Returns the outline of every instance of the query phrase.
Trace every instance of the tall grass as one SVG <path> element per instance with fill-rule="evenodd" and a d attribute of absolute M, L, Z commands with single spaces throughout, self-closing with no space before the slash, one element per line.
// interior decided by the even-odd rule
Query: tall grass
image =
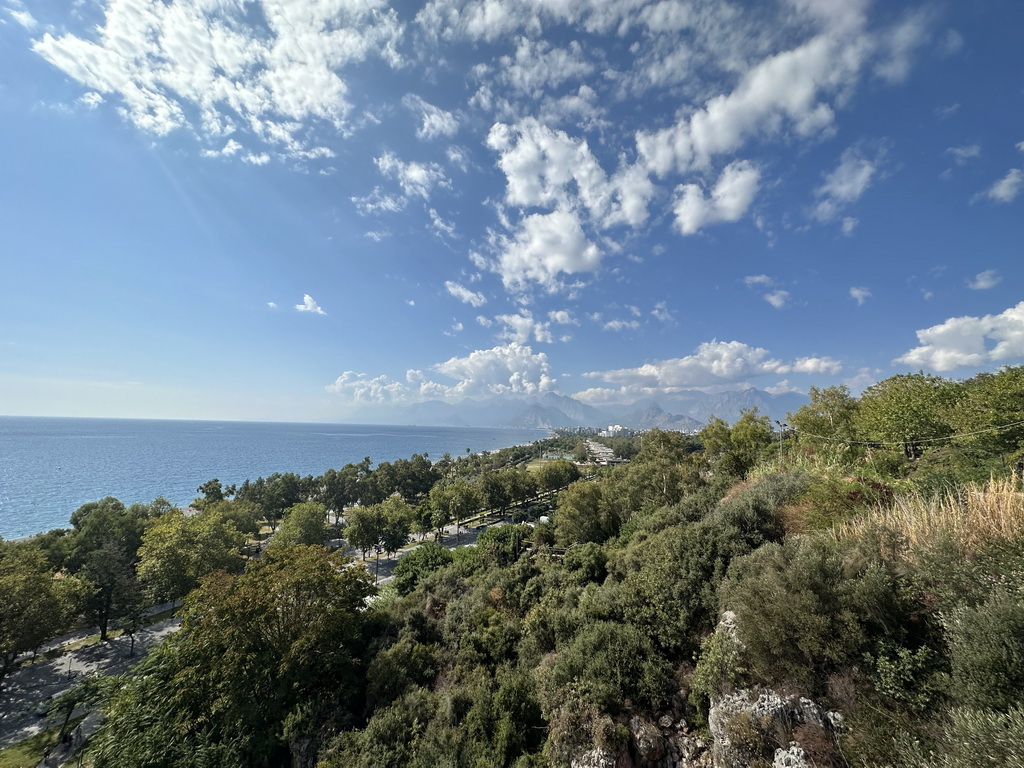
<path fill-rule="evenodd" d="M 891 504 L 874 508 L 867 514 L 835 527 L 836 538 L 863 537 L 873 531 L 882 530 L 895 533 L 906 552 L 926 549 L 942 540 L 952 540 L 965 551 L 975 551 L 995 541 L 1015 539 L 1024 536 L 1024 495 L 1021 491 L 1020 475 L 1003 478 L 992 478 L 983 486 L 969 486 L 952 489 L 942 494 L 929 497 L 917 492 L 900 494 Z"/>

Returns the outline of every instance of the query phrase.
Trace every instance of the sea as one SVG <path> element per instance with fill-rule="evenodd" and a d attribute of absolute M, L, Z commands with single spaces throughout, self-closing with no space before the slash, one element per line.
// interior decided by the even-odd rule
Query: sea
<path fill-rule="evenodd" d="M 151 501 L 160 496 L 181 507 L 196 499 L 198 485 L 217 477 L 225 486 L 280 472 L 317 475 L 370 457 L 373 464 L 424 454 L 437 461 L 446 453 L 457 456 L 529 443 L 549 436 L 548 430 L 495 428 L 391 426 L 333 424 L 15 417 L 0 417 L 0 538 L 14 539 L 69 526 L 69 516 L 84 503 L 112 495 L 126 504 Z"/>

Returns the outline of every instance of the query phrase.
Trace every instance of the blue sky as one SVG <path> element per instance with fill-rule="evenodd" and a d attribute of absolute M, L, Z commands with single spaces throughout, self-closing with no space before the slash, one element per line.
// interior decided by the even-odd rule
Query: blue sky
<path fill-rule="evenodd" d="M 119 0 L 67 2 L 0 0 L 0 226 L 0 414 L 292 420 L 387 419 L 388 408 L 424 400 L 554 391 L 600 406 L 690 389 L 719 390 L 752 386 L 777 392 L 846 383 L 855 391 L 895 373 L 922 370 L 958 378 L 1024 361 L 1024 4 L 1011 0 L 956 2 L 629 0 L 444 0 L 390 5 L 372 0 Z"/>

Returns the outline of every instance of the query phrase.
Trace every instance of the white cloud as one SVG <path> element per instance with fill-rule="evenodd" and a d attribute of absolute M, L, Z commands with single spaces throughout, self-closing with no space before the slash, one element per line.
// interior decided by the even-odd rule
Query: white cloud
<path fill-rule="evenodd" d="M 549 311 L 548 316 L 549 319 L 552 323 L 564 325 L 579 325 L 578 321 L 574 318 L 568 310 L 555 310 L 553 311 Z"/>
<path fill-rule="evenodd" d="M 266 153 L 254 154 L 252 153 L 248 153 L 241 157 L 242 161 L 257 166 L 265 165 L 270 162 L 270 156 Z"/>
<path fill-rule="evenodd" d="M 244 148 L 241 144 L 233 139 L 229 139 L 220 150 L 201 150 L 201 156 L 210 158 L 217 157 L 230 157 L 235 155 Z M 269 161 L 269 157 L 266 159 Z"/>
<path fill-rule="evenodd" d="M 605 330 L 615 331 L 630 330 L 634 330 L 640 328 L 640 323 L 635 320 L 629 320 L 615 319 L 604 323 L 602 327 Z"/>
<path fill-rule="evenodd" d="M 439 237 L 446 238 L 457 238 L 455 224 L 442 218 L 434 208 L 429 208 L 428 213 L 431 219 L 431 225 L 433 230 Z"/>
<path fill-rule="evenodd" d="M 840 373 L 843 367 L 840 362 L 830 357 L 803 357 L 795 360 L 792 364 L 788 366 L 788 370 L 793 372 L 809 374 L 836 375 Z"/>
<path fill-rule="evenodd" d="M 849 290 L 849 295 L 857 302 L 858 306 L 862 306 L 872 295 L 871 291 L 864 287 L 851 287 Z"/>
<path fill-rule="evenodd" d="M 418 138 L 429 140 L 444 136 L 449 137 L 454 136 L 458 131 L 459 123 L 456 117 L 450 112 L 441 109 L 427 102 L 416 94 L 407 94 L 403 99 L 403 104 L 417 115 L 420 120 L 420 125 L 416 133 Z"/>
<path fill-rule="evenodd" d="M 955 163 L 959 166 L 965 165 L 968 161 L 979 157 L 981 153 L 981 149 L 978 144 L 955 147 L 951 147 L 946 150 L 946 153 L 951 155 Z"/>
<path fill-rule="evenodd" d="M 487 299 L 483 294 L 473 291 L 458 283 L 451 281 L 445 281 L 445 287 L 450 294 L 461 302 L 469 304 L 474 307 L 479 307 L 486 303 Z"/>
<path fill-rule="evenodd" d="M 771 357 L 766 349 L 750 346 L 738 341 L 724 342 L 712 341 L 701 344 L 693 354 L 685 357 L 653 362 L 634 368 L 585 373 L 586 377 L 599 379 L 614 386 L 590 388 L 573 396 L 589 403 L 627 402 L 636 398 L 663 395 L 687 389 L 716 390 L 724 386 L 733 386 L 746 383 L 748 379 L 762 375 L 796 373 L 835 375 L 843 369 L 841 363 L 829 357 L 802 357 L 789 364 Z"/>
<path fill-rule="evenodd" d="M 942 323 L 916 332 L 920 345 L 893 361 L 916 367 L 922 367 L 941 372 L 964 366 L 983 366 L 1024 358 L 1024 301 L 999 314 L 980 317 L 967 316 L 948 319 Z"/>
<path fill-rule="evenodd" d="M 545 353 L 534 353 L 530 347 L 513 342 L 487 350 L 477 350 L 462 358 L 455 357 L 433 367 L 434 370 L 459 382 L 446 390 L 449 397 L 476 396 L 490 394 L 538 394 L 554 389 L 556 382 L 550 375 L 550 368 Z"/>
<path fill-rule="evenodd" d="M 663 323 L 668 323 L 673 322 L 673 317 L 667 306 L 666 302 L 662 301 L 655 304 L 655 305 L 650 314 Z"/>
<path fill-rule="evenodd" d="M 267 302 L 267 306 L 272 309 L 276 309 L 277 308 L 277 304 L 275 302 L 271 301 L 272 302 Z"/>
<path fill-rule="evenodd" d="M 37 20 L 27 11 L 22 9 L 18 10 L 7 8 L 5 9 L 12 18 L 25 29 L 30 31 L 35 29 L 38 25 Z"/>
<path fill-rule="evenodd" d="M 532 214 L 523 218 L 514 238 L 500 237 L 496 242 L 500 254 L 494 267 L 509 290 L 521 292 L 531 283 L 536 283 L 551 293 L 562 289 L 561 275 L 571 275 L 594 272 L 600 267 L 603 255 L 601 250 L 587 239 L 577 215 L 571 211 L 557 210 L 549 213 Z"/>
<path fill-rule="evenodd" d="M 399 212 L 406 206 L 406 199 L 400 196 L 385 194 L 380 187 L 375 187 L 371 193 L 363 197 L 350 197 L 351 201 L 361 215 L 368 215 L 379 212 Z"/>
<path fill-rule="evenodd" d="M 391 152 L 385 152 L 382 156 L 375 158 L 375 163 L 382 174 L 386 177 L 396 180 L 402 188 L 404 194 L 409 197 L 416 196 L 424 199 L 428 199 L 432 190 L 435 186 L 447 188 L 451 185 L 441 166 L 435 163 L 404 162 Z"/>
<path fill-rule="evenodd" d="M 844 93 L 855 84 L 859 71 L 871 48 L 857 28 L 864 23 L 853 3 L 842 9 L 834 3 L 836 10 L 843 10 L 843 18 L 836 17 L 836 26 L 793 49 L 770 56 L 748 70 L 731 93 L 715 96 L 699 109 L 669 128 L 653 133 L 641 131 L 637 134 L 637 147 L 650 172 L 663 176 L 674 170 L 684 173 L 693 168 L 707 168 L 714 157 L 735 152 L 754 136 L 772 137 L 788 131 L 806 137 L 829 131 L 834 121 L 834 110 L 822 97 Z"/>
<path fill-rule="evenodd" d="M 491 128 L 487 140 L 488 147 L 499 153 L 498 164 L 507 179 L 505 202 L 512 206 L 542 206 L 550 208 L 579 208 L 586 211 L 601 229 L 625 223 L 635 227 L 644 223 L 648 216 L 648 205 L 655 188 L 641 167 L 625 165 L 609 178 L 584 139 L 573 139 L 563 131 L 551 129 L 534 118 L 527 118 L 514 125 L 498 123 Z"/>
<path fill-rule="evenodd" d="M 92 90 L 117 98 L 124 116 L 142 130 L 160 135 L 186 127 L 206 138 L 219 138 L 240 129 L 284 154 L 295 156 L 311 148 L 308 123 L 324 125 L 343 134 L 351 131 L 349 88 L 341 74 L 346 67 L 376 56 L 394 67 L 402 62 L 395 48 L 403 30 L 396 13 L 373 1 L 344 3 L 303 0 L 263 0 L 257 6 L 264 23 L 253 23 L 250 4 L 182 0 L 172 3 L 153 3 L 124 0 L 107 4 L 103 23 L 91 28 L 87 36 L 44 34 L 32 48 L 57 68 Z"/>
<path fill-rule="evenodd" d="M 774 279 L 768 275 L 761 274 L 744 277 L 744 284 L 749 287 L 760 285 L 767 287 L 772 287 L 774 284 Z"/>
<path fill-rule="evenodd" d="M 851 236 L 859 223 L 858 219 L 854 217 L 843 217 L 841 225 L 841 233 L 846 236 Z"/>
<path fill-rule="evenodd" d="M 991 199 L 1001 203 L 1010 203 L 1017 197 L 1024 185 L 1024 171 L 1018 168 L 1014 168 L 1009 171 L 1006 176 L 996 182 L 984 193 Z"/>
<path fill-rule="evenodd" d="M 993 268 L 981 272 L 976 275 L 973 280 L 968 281 L 968 287 L 974 290 L 985 290 L 995 287 L 1002 279 Z"/>
<path fill-rule="evenodd" d="M 859 199 L 869 187 L 877 171 L 882 154 L 874 158 L 865 157 L 861 147 L 851 147 L 843 152 L 838 166 L 826 176 L 824 183 L 814 193 L 819 200 L 812 213 L 813 217 L 823 223 L 833 220 L 841 209 Z M 844 221 L 844 233 L 848 234 L 846 225 Z"/>
<path fill-rule="evenodd" d="M 320 315 L 325 315 L 326 313 L 309 294 L 305 294 L 303 298 L 303 303 L 295 305 L 295 309 L 301 312 L 307 312 Z"/>
<path fill-rule="evenodd" d="M 734 161 L 724 169 L 713 189 L 710 198 L 706 198 L 701 188 L 695 184 L 680 185 L 677 189 L 677 195 L 674 207 L 676 228 L 684 235 L 694 234 L 706 226 L 721 222 L 736 222 L 745 214 L 759 188 L 760 171 L 748 161 Z"/>
<path fill-rule="evenodd" d="M 561 85 L 568 80 L 580 79 L 592 73 L 595 66 L 584 58 L 580 42 L 572 41 L 567 48 L 558 48 L 543 40 L 536 41 L 520 36 L 514 56 L 504 56 L 500 61 L 502 79 L 522 96 L 538 99 L 548 90 Z"/>
<path fill-rule="evenodd" d="M 773 307 L 777 309 L 781 309 L 786 306 L 790 298 L 790 292 L 783 290 L 777 290 L 764 295 L 764 299 Z"/>
<path fill-rule="evenodd" d="M 553 338 L 550 329 L 550 323 L 537 320 L 533 318 L 532 313 L 525 310 L 518 314 L 500 315 L 494 319 L 506 326 L 504 330 L 498 334 L 499 338 L 524 345 L 532 340 L 544 343 L 553 343 Z"/>
<path fill-rule="evenodd" d="M 477 350 L 464 357 L 455 357 L 433 366 L 431 370 L 457 382 L 448 384 L 430 379 L 420 370 L 408 369 L 404 382 L 394 380 L 385 375 L 371 377 L 366 374 L 347 371 L 324 388 L 353 404 L 404 404 L 435 399 L 458 401 L 468 397 L 478 397 L 497 394 L 540 394 L 554 389 L 556 381 L 550 376 L 550 367 L 545 354 L 533 352 L 530 347 L 515 342 L 485 350 Z"/>
<path fill-rule="evenodd" d="M 88 91 L 77 100 L 89 109 L 95 109 L 105 102 L 105 101 L 102 95 L 94 91 Z"/>

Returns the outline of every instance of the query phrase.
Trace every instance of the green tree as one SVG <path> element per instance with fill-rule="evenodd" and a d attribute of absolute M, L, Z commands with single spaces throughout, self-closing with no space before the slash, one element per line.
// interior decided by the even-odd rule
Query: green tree
<path fill-rule="evenodd" d="M 573 483 L 559 494 L 555 516 L 556 538 L 560 546 L 568 546 L 572 544 L 590 541 L 600 543 L 617 534 L 621 523 L 620 519 L 604 500 L 602 488 L 599 484 L 582 480 Z"/>
<path fill-rule="evenodd" d="M 556 491 L 566 487 L 580 478 L 580 473 L 576 465 L 565 459 L 558 459 L 542 464 L 536 471 L 536 476 L 539 487 L 544 491 Z"/>
<path fill-rule="evenodd" d="M 963 399 L 950 413 L 950 421 L 957 433 L 968 435 L 957 440 L 958 444 L 979 448 L 989 455 L 999 455 L 1023 458 L 1021 451 L 1024 444 L 1024 366 L 1005 366 L 996 373 L 981 373 L 963 383 Z"/>
<path fill-rule="evenodd" d="M 35 649 L 45 641 L 58 634 L 68 626 L 76 610 L 84 589 L 82 582 L 74 578 L 56 579 L 43 553 L 34 547 L 5 544 L 0 552 L 0 665 L 0 686 L 13 669 L 19 654 Z"/>
<path fill-rule="evenodd" d="M 202 577 L 215 570 L 234 572 L 241 571 L 243 560 L 239 551 L 244 541 L 243 535 L 228 521 L 217 514 L 218 503 L 200 514 L 189 516 L 178 510 L 160 517 L 146 530 L 139 550 L 138 575 L 145 585 L 152 599 L 159 601 L 180 599 L 197 586 Z"/>
<path fill-rule="evenodd" d="M 293 506 L 286 511 L 278 530 L 271 541 L 272 546 L 315 545 L 323 545 L 327 539 L 326 516 L 326 508 L 322 504 L 310 501 L 301 503 Z"/>
<path fill-rule="evenodd" d="M 399 496 L 393 496 L 380 503 L 364 507 L 358 507 L 351 511 L 346 534 L 349 543 L 360 550 L 364 557 L 369 550 L 375 551 L 375 575 L 379 575 L 379 555 L 384 552 L 394 553 L 408 542 L 414 519 L 412 509 Z"/>
<path fill-rule="evenodd" d="M 456 541 L 459 542 L 461 521 L 481 508 L 484 502 L 483 496 L 476 486 L 463 479 L 459 479 L 450 483 L 434 485 L 430 490 L 428 504 L 434 512 L 432 519 L 439 540 L 442 536 L 444 528 L 450 523 L 454 521 L 456 525 Z"/>
<path fill-rule="evenodd" d="M 815 446 L 828 455 L 834 455 L 846 448 L 856 439 L 855 426 L 859 404 L 856 398 L 852 397 L 847 386 L 841 385 L 822 389 L 812 386 L 809 390 L 810 402 L 787 416 L 790 425 L 797 431 L 798 440 Z"/>
<path fill-rule="evenodd" d="M 427 542 L 420 545 L 401 558 L 393 570 L 394 579 L 393 583 L 400 594 L 409 594 L 426 575 L 447 565 L 453 561 L 453 555 L 448 548 L 437 542 Z"/>
<path fill-rule="evenodd" d="M 223 768 L 242 765 L 258 768 L 300 763 L 304 748 L 316 739 L 321 722 L 331 717 L 343 722 L 353 717 L 361 697 L 360 660 L 366 650 L 363 629 L 366 597 L 373 593 L 368 574 L 362 568 L 345 568 L 343 559 L 318 547 L 284 547 L 269 549 L 261 558 L 250 560 L 243 575 L 214 572 L 186 601 L 182 627 L 149 655 L 141 667 L 109 701 L 104 724 L 92 742 L 96 768 L 153 766 Z"/>
<path fill-rule="evenodd" d="M 197 488 L 197 492 L 203 494 L 202 498 L 193 501 L 192 506 L 202 509 L 209 505 L 224 501 L 225 497 L 224 490 L 221 483 L 216 477 L 204 483 Z"/>
<path fill-rule="evenodd" d="M 908 459 L 918 459 L 927 445 L 952 434 L 951 411 L 960 399 L 963 391 L 961 385 L 939 377 L 918 373 L 893 376 L 866 389 L 860 397 L 860 407 L 855 420 L 857 431 L 868 440 L 899 445 Z"/>

